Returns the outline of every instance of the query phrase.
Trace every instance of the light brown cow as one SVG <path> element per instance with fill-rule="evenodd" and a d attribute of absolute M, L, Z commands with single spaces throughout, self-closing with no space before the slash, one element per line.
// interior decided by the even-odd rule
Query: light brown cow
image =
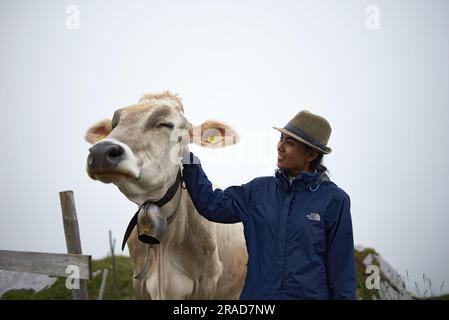
<path fill-rule="evenodd" d="M 236 143 L 238 138 L 234 130 L 222 122 L 210 120 L 195 128 L 185 117 L 182 103 L 179 98 L 169 92 L 158 94 L 148 94 L 143 96 L 137 104 L 125 107 L 116 111 L 112 120 L 103 120 L 91 127 L 86 134 L 86 140 L 92 144 L 87 162 L 87 172 L 91 178 L 106 183 L 114 183 L 125 196 L 140 207 L 147 201 L 156 202 L 165 196 L 171 187 L 175 192 L 168 202 L 160 207 L 156 206 L 158 216 L 164 225 L 159 236 L 150 237 L 154 243 L 151 247 L 138 239 L 137 228 L 133 230 L 127 243 L 133 264 L 134 276 L 133 284 L 136 298 L 163 299 L 237 299 L 242 289 L 246 270 L 247 255 L 242 224 L 218 224 L 208 221 L 198 214 L 186 189 L 175 183 L 179 170 L 182 170 L 181 156 L 191 142 L 207 147 L 221 147 Z"/>

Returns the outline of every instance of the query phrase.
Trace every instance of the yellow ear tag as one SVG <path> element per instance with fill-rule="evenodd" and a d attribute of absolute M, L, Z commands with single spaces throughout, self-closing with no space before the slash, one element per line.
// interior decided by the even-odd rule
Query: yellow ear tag
<path fill-rule="evenodd" d="M 97 137 L 96 140 L 97 141 L 99 141 L 105 138 L 107 136 L 103 135 L 101 135 Z"/>
<path fill-rule="evenodd" d="M 212 144 L 215 144 L 223 140 L 223 137 L 221 136 L 209 136 L 207 139 L 208 142 Z"/>

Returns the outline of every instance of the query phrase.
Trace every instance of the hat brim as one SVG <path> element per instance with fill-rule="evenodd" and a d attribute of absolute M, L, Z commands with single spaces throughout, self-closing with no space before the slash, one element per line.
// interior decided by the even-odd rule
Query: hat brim
<path fill-rule="evenodd" d="M 326 147 L 324 150 L 320 148 L 317 147 L 304 139 L 289 131 L 283 128 L 273 127 L 275 129 L 297 140 L 298 140 L 324 154 L 328 154 L 332 152 L 332 150 L 330 147 Z"/>

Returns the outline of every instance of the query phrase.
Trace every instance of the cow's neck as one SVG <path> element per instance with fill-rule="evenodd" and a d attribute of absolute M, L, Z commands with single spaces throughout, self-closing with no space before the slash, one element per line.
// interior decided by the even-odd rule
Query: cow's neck
<path fill-rule="evenodd" d="M 180 188 L 180 194 L 179 205 L 178 205 L 175 213 L 175 217 L 167 228 L 161 243 L 155 246 L 156 251 L 160 247 L 165 249 L 184 250 L 182 255 L 192 255 L 193 259 L 197 259 L 202 255 L 197 252 L 204 250 L 204 245 L 215 243 L 215 239 L 210 239 L 212 224 L 200 215 L 196 210 L 190 196 L 186 190 Z M 177 194 L 175 198 L 179 197 Z"/>
<path fill-rule="evenodd" d="M 202 232 L 201 220 L 204 219 L 197 213 L 192 201 L 187 191 L 181 188 L 179 188 L 178 192 L 172 202 L 174 203 L 166 204 L 172 208 L 176 207 L 175 211 L 173 211 L 170 225 L 167 226 L 166 233 L 163 238 L 160 245 L 167 247 L 172 246 L 189 246 L 195 243 L 197 240 L 193 234 L 192 236 L 193 229 Z M 169 212 L 171 210 L 167 208 Z"/>

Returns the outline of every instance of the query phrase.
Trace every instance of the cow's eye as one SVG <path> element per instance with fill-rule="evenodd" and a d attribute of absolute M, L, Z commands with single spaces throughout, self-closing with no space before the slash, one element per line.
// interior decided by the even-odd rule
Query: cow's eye
<path fill-rule="evenodd" d="M 166 127 L 170 129 L 173 129 L 174 128 L 174 124 L 171 122 L 165 122 L 158 124 L 157 128 L 158 127 L 159 128 Z"/>

